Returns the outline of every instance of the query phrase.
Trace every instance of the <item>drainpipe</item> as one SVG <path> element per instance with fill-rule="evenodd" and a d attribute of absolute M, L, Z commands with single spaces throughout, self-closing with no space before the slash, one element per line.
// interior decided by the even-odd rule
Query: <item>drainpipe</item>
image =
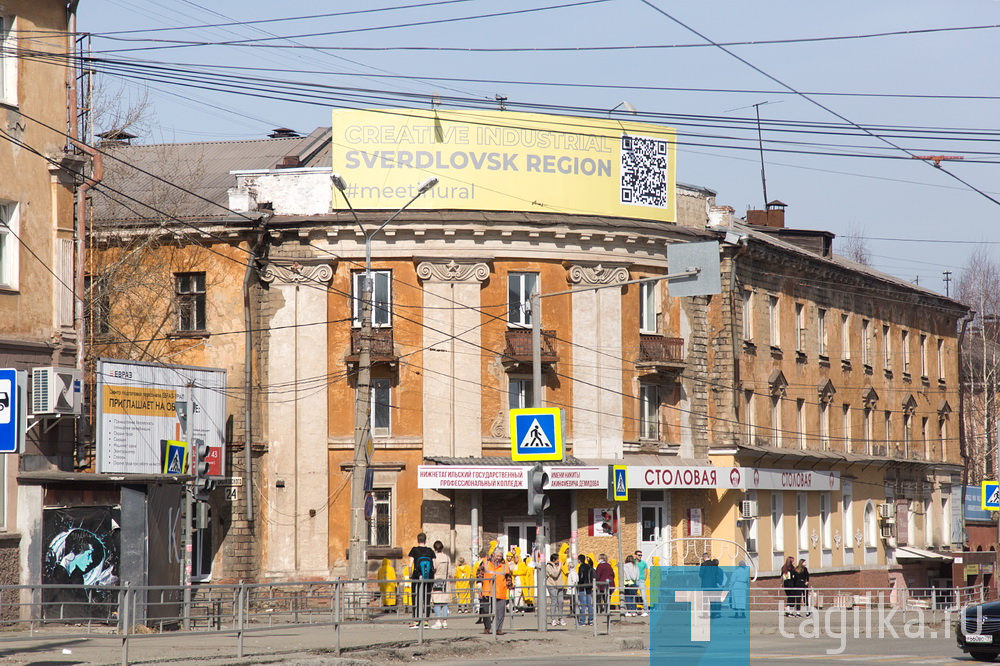
<path fill-rule="evenodd" d="M 243 288 L 245 336 L 244 344 L 245 348 L 244 371 L 245 378 L 244 385 L 245 404 L 244 453 L 244 461 L 246 484 L 247 512 L 247 520 L 251 525 L 254 521 L 254 491 L 252 457 L 251 449 L 252 445 L 252 337 L 252 330 L 250 292 L 251 283 L 256 261 L 268 238 L 266 229 L 267 217 L 261 221 L 261 227 L 254 245 L 247 260 L 247 266 L 244 278 Z"/>
<path fill-rule="evenodd" d="M 737 328 L 738 321 L 736 311 L 736 300 L 738 296 L 736 286 L 736 274 L 737 260 L 748 251 L 748 239 L 744 238 L 740 249 L 730 260 L 730 304 L 732 359 L 733 367 L 733 421 L 739 425 L 741 391 L 739 334 Z M 740 433 L 736 433 L 738 441 Z"/>
<path fill-rule="evenodd" d="M 976 312 L 970 310 L 963 319 L 958 341 L 957 357 L 958 361 L 959 412 L 959 432 L 960 454 L 963 465 L 962 482 L 961 507 L 963 548 L 966 539 L 965 516 L 965 504 L 969 473 L 969 463 L 966 438 L 965 423 L 965 410 L 964 397 L 966 392 L 961 380 L 963 358 L 962 352 L 967 326 L 974 319 Z"/>

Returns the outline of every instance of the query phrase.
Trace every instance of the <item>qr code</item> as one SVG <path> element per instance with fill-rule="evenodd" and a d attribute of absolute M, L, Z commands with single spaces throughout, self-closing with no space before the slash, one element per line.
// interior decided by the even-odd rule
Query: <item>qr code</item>
<path fill-rule="evenodd" d="M 668 207 L 668 141 L 659 139 L 630 135 L 621 135 L 621 203 L 626 204 L 664 208 Z"/>

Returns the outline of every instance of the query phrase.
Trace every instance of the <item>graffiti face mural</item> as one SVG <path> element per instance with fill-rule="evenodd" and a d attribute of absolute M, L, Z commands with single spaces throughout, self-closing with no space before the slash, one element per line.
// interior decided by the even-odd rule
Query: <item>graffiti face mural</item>
<path fill-rule="evenodd" d="M 59 587 L 46 588 L 43 592 L 46 617 L 79 618 L 109 618 L 117 605 L 117 590 L 111 588 L 119 583 L 120 511 L 119 507 L 75 507 L 71 508 L 45 510 L 43 521 L 43 549 L 42 584 Z"/>

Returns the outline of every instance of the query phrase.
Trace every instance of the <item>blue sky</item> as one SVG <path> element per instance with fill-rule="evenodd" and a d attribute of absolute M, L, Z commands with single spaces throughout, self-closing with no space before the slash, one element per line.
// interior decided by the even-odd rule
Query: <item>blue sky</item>
<path fill-rule="evenodd" d="M 736 129 L 730 123 L 754 120 L 753 104 L 760 103 L 769 198 L 786 201 L 789 226 L 829 230 L 843 237 L 854 227 L 865 230 L 876 267 L 943 293 L 942 271 L 952 271 L 956 279 L 977 242 L 1000 243 L 996 222 L 1000 206 L 934 167 L 857 130 L 842 119 L 863 125 L 916 154 L 964 155 L 968 161 L 943 163 L 944 168 L 999 201 L 1000 123 L 996 121 L 1000 99 L 932 99 L 884 95 L 1000 96 L 1000 80 L 993 65 L 1000 27 L 809 42 L 759 44 L 768 41 L 1000 25 L 1000 2 L 983 0 L 812 3 L 796 2 L 714 2 L 525 0 L 424 3 L 408 0 L 344 3 L 230 1 L 85 0 L 80 7 L 80 30 L 92 32 L 95 55 L 127 61 L 130 77 L 117 82 L 132 96 L 148 89 L 157 125 L 145 142 L 257 138 L 282 125 L 303 132 L 329 124 L 329 109 L 338 104 L 363 108 L 406 103 L 400 95 L 411 94 L 412 106 L 427 107 L 433 92 L 490 108 L 496 95 L 506 96 L 511 110 L 539 110 L 539 104 L 599 114 L 626 100 L 640 111 L 638 118 L 679 128 L 678 180 L 718 190 L 718 201 L 742 212 L 762 202 L 755 123 Z M 170 85 L 161 78 L 135 72 L 136 62 L 240 68 L 220 71 L 248 77 L 240 94 Z M 261 98 L 270 86 L 262 77 L 372 91 L 326 90 L 309 104 L 299 91 Z M 166 28 L 329 14 L 405 6 L 412 8 L 227 27 L 172 30 Z M 148 39 L 205 42 L 264 39 L 276 46 L 174 44 Z M 776 82 L 805 93 L 860 93 L 867 96 L 809 95 L 826 110 Z M 733 55 L 706 44 L 705 38 L 717 42 L 758 42 L 726 47 Z M 953 129 L 976 130 L 975 141 L 958 141 Z M 800 123 L 794 132 L 778 132 L 774 120 Z M 594 50 L 594 47 L 674 46 Z M 513 49 L 521 51 L 448 50 L 444 49 Z M 752 91 L 711 93 L 704 89 Z"/>

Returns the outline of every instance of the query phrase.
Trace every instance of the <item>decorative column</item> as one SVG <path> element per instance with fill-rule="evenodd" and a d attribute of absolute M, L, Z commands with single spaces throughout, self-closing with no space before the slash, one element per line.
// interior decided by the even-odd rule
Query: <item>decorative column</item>
<path fill-rule="evenodd" d="M 572 329 L 574 378 L 572 428 L 575 457 L 594 458 L 613 458 L 622 456 L 623 448 L 622 316 L 622 290 L 610 287 L 572 294 Z M 613 285 L 630 280 L 627 267 L 602 264 L 574 264 L 568 268 L 568 282 L 579 287 Z"/>
<path fill-rule="evenodd" d="M 481 341 L 482 315 L 479 310 L 481 303 L 481 284 L 490 276 L 490 268 L 483 260 L 453 260 L 447 261 L 420 261 L 415 272 L 423 285 L 424 300 L 423 357 L 423 455 L 461 457 L 482 455 L 481 395 L 482 371 Z"/>
<path fill-rule="evenodd" d="M 285 263 L 269 263 L 263 270 L 261 280 L 271 284 L 270 302 L 273 310 L 267 360 L 268 384 L 287 388 L 275 398 L 267 401 L 269 450 L 265 477 L 267 486 L 261 490 L 267 499 L 262 508 L 268 524 L 266 554 L 262 574 L 266 576 L 329 576 L 328 505 L 329 498 L 328 439 L 328 390 L 310 381 L 305 390 L 299 389 L 305 381 L 328 373 L 327 313 L 329 284 L 335 271 L 330 263 L 300 263 L 289 260 Z"/>

